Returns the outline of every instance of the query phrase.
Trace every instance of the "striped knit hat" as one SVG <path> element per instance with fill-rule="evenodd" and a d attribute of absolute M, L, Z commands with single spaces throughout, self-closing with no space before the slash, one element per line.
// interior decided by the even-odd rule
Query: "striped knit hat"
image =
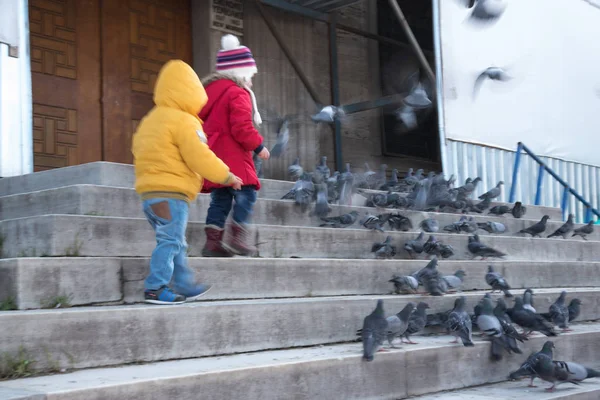
<path fill-rule="evenodd" d="M 216 71 L 220 73 L 232 75 L 247 80 L 251 79 L 253 75 L 257 73 L 256 63 L 249 48 L 245 46 L 241 46 L 239 40 L 236 36 L 229 34 L 222 36 L 221 43 L 222 49 L 218 52 L 217 56 Z"/>

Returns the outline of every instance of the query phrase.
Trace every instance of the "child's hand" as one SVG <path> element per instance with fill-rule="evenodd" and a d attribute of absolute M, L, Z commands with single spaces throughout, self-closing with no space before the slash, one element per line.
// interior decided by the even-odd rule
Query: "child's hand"
<path fill-rule="evenodd" d="M 235 190 L 241 190 L 243 183 L 242 179 L 233 174 L 231 174 L 231 176 L 229 186 L 230 186 Z"/>
<path fill-rule="evenodd" d="M 268 160 L 270 157 L 270 153 L 269 151 L 265 146 L 260 152 L 258 155 L 258 157 L 264 160 Z"/>

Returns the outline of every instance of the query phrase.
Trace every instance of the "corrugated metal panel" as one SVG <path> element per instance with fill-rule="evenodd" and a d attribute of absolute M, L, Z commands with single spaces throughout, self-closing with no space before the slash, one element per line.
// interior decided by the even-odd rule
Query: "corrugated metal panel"
<path fill-rule="evenodd" d="M 479 186 L 475 195 L 480 195 L 496 185 L 499 180 L 506 182 L 500 200 L 507 203 L 513 174 L 515 151 L 509 151 L 473 144 L 448 140 L 447 152 L 448 156 L 448 169 L 446 175 L 454 174 L 457 178 L 457 184 L 462 184 L 467 177 L 481 176 L 483 180 Z M 546 157 L 539 157 L 597 210 L 600 204 L 600 194 L 597 190 L 600 186 L 600 168 Z M 522 154 L 517 181 L 516 199 L 526 204 L 534 204 L 536 194 L 539 165 L 526 154 Z M 563 194 L 563 187 L 548 174 L 544 173 L 542 189 L 541 205 L 560 208 Z M 570 194 L 567 211 L 564 216 L 569 213 L 575 214 L 578 223 L 584 223 L 585 210 L 582 204 Z"/>
<path fill-rule="evenodd" d="M 351 5 L 359 2 L 364 0 L 288 0 L 287 2 L 315 10 L 324 12 L 328 12 Z"/>

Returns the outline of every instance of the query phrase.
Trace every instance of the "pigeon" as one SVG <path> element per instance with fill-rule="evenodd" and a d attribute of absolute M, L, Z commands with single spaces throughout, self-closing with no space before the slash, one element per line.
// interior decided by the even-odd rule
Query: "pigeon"
<path fill-rule="evenodd" d="M 359 214 L 359 211 L 352 211 L 349 213 L 338 216 L 330 217 L 326 217 L 320 218 L 324 223 L 320 225 L 320 227 L 343 228 L 353 225 L 356 221 Z"/>
<path fill-rule="evenodd" d="M 367 214 L 360 222 L 362 226 L 368 229 L 373 230 L 377 230 L 384 233 L 383 226 L 387 221 L 383 220 L 376 216 L 369 214 Z"/>
<path fill-rule="evenodd" d="M 396 110 L 395 113 L 396 118 L 405 126 L 407 130 L 412 130 L 418 126 L 418 122 L 416 114 L 414 109 L 406 104 Z"/>
<path fill-rule="evenodd" d="M 557 361 L 553 361 L 554 364 L 560 368 L 566 370 L 571 374 L 570 377 L 573 381 L 580 382 L 586 379 L 600 377 L 600 372 L 596 370 L 589 368 L 577 363 L 573 362 Z"/>
<path fill-rule="evenodd" d="M 393 340 L 398 337 L 400 337 L 404 334 L 408 327 L 409 320 L 411 315 L 415 309 L 416 305 L 414 302 L 409 302 L 401 311 L 394 315 L 387 317 L 388 326 L 387 339 L 389 344 L 391 348 L 394 348 L 393 344 Z"/>
<path fill-rule="evenodd" d="M 442 296 L 448 291 L 448 287 L 447 283 L 439 273 L 439 272 L 435 271 L 435 273 L 427 274 L 422 277 L 423 285 L 426 292 L 433 296 Z"/>
<path fill-rule="evenodd" d="M 432 276 L 438 274 L 437 268 L 438 264 L 438 260 L 435 256 L 426 266 L 411 275 L 418 280 L 417 281 L 422 284 L 424 281 L 424 277 L 428 276 Z"/>
<path fill-rule="evenodd" d="M 491 298 L 482 298 L 480 312 L 477 318 L 477 325 L 484 335 L 490 339 L 492 343 L 491 348 L 491 356 L 493 360 L 500 360 L 503 354 L 503 350 L 506 346 L 505 337 L 504 339 L 503 329 L 497 317 L 493 313 L 493 307 Z"/>
<path fill-rule="evenodd" d="M 497 20 L 501 16 L 505 10 L 507 5 L 506 0 L 478 0 L 471 14 L 471 19 L 479 21 L 489 21 L 489 22 Z"/>
<path fill-rule="evenodd" d="M 569 331 L 568 327 L 569 319 L 569 311 L 565 301 L 567 293 L 566 291 L 562 291 L 558 299 L 550 306 L 549 311 L 550 317 L 553 324 L 556 325 L 564 331 Z"/>
<path fill-rule="evenodd" d="M 429 239 L 425 242 L 424 246 L 424 250 L 428 255 L 432 256 L 436 256 L 441 254 L 440 251 L 440 245 L 441 243 L 437 241 L 436 237 L 432 235 L 430 235 Z"/>
<path fill-rule="evenodd" d="M 513 325 L 509 317 L 506 312 L 507 308 L 503 298 L 497 299 L 497 304 L 494 310 L 494 314 L 500 323 L 502 327 L 504 336 L 506 337 L 506 342 L 511 351 L 520 354 L 523 352 L 518 348 L 517 340 L 523 342 L 528 339 L 524 334 L 519 333 Z"/>
<path fill-rule="evenodd" d="M 388 282 L 394 283 L 395 291 L 396 294 L 412 293 L 416 293 L 418 288 L 419 284 L 418 280 L 413 276 L 402 276 L 394 275 Z"/>
<path fill-rule="evenodd" d="M 315 188 L 313 183 L 309 174 L 304 173 L 299 180 L 295 183 L 293 188 L 285 195 L 281 199 L 291 199 L 295 200 L 295 204 L 300 206 L 304 212 L 312 200 L 314 196 Z"/>
<path fill-rule="evenodd" d="M 431 100 L 428 97 L 423 85 L 419 82 L 403 100 L 403 103 L 412 108 L 417 109 L 422 109 L 430 107 L 432 104 Z"/>
<path fill-rule="evenodd" d="M 358 193 L 362 195 L 367 197 L 367 200 L 365 206 L 368 207 L 374 207 L 385 208 L 387 205 L 388 198 L 386 194 L 382 193 L 372 193 L 368 194 L 363 192 L 364 191 L 359 190 Z"/>
<path fill-rule="evenodd" d="M 472 194 L 475 190 L 478 184 L 481 180 L 481 177 L 477 177 L 471 181 L 469 177 L 465 182 L 465 185 L 455 189 L 457 193 L 457 198 L 458 200 L 462 200 L 470 198 Z"/>
<path fill-rule="evenodd" d="M 323 183 L 314 185 L 317 190 L 317 196 L 314 213 L 317 217 L 322 218 L 327 216 L 331 212 L 331 208 L 329 207 L 328 196 L 328 192 L 327 185 Z"/>
<path fill-rule="evenodd" d="M 500 196 L 502 191 L 501 190 L 501 186 L 505 184 L 504 183 L 503 181 L 499 181 L 497 185 L 489 191 L 479 196 L 480 201 L 481 200 L 490 200 L 490 201 Z"/>
<path fill-rule="evenodd" d="M 531 379 L 529 387 L 537 387 L 533 383 L 534 379 L 539 376 L 536 370 L 536 365 L 540 357 L 548 357 L 551 361 L 553 357 L 554 342 L 550 341 L 546 341 L 542 348 L 540 352 L 533 353 L 522 363 L 518 370 L 511 372 L 509 376 L 509 380 L 516 380 L 522 377 L 529 376 Z"/>
<path fill-rule="evenodd" d="M 558 236 L 562 236 L 563 239 L 566 239 L 568 234 L 573 231 L 574 227 L 574 223 L 573 220 L 574 216 L 573 214 L 569 214 L 568 216 L 568 220 L 559 228 L 553 233 L 547 237 L 550 238 Z"/>
<path fill-rule="evenodd" d="M 438 243 L 438 251 L 442 258 L 445 259 L 452 257 L 455 254 L 454 249 L 451 245 L 440 243 Z"/>
<path fill-rule="evenodd" d="M 523 307 L 535 313 L 537 312 L 533 305 L 533 291 L 529 288 L 528 288 L 524 291 L 523 298 Z"/>
<path fill-rule="evenodd" d="M 571 322 L 578 318 L 580 314 L 580 307 L 582 303 L 580 299 L 576 298 L 572 300 L 571 301 L 568 307 L 569 315 L 569 322 Z"/>
<path fill-rule="evenodd" d="M 366 317 L 364 318 L 363 327 L 361 331 L 361 334 L 363 346 L 363 358 L 367 361 L 373 361 L 374 355 L 381 347 L 386 337 L 388 329 L 388 323 L 385 317 L 383 305 L 383 300 L 377 300 L 377 305 L 374 311 Z"/>
<path fill-rule="evenodd" d="M 407 328 L 403 335 L 404 338 L 406 338 L 408 344 L 418 344 L 417 342 L 413 342 L 410 338 L 411 335 L 415 335 L 423 330 L 426 324 L 427 320 L 426 309 L 430 308 L 428 304 L 424 302 L 418 303 L 416 311 L 411 314 Z"/>
<path fill-rule="evenodd" d="M 515 297 L 515 305 L 509 314 L 513 322 L 517 324 L 530 333 L 537 330 L 547 336 L 556 336 L 552 326 L 545 320 L 543 316 L 526 309 L 523 306 L 523 299 L 520 297 Z"/>
<path fill-rule="evenodd" d="M 372 245 L 371 252 L 375 253 L 376 258 L 381 259 L 386 259 L 393 258 L 396 254 L 396 247 L 391 244 L 392 240 L 392 236 L 387 236 L 384 242 L 380 243 L 375 243 Z"/>
<path fill-rule="evenodd" d="M 489 67 L 480 74 L 477 78 L 474 85 L 473 94 L 473 98 L 476 98 L 481 86 L 487 77 L 491 80 L 505 82 L 512 79 L 502 68 L 496 67 Z"/>
<path fill-rule="evenodd" d="M 439 231 L 439 222 L 436 220 L 432 218 L 428 218 L 428 219 L 423 220 L 420 224 L 421 229 L 426 232 L 430 233 L 434 233 Z"/>
<path fill-rule="evenodd" d="M 300 159 L 298 156 L 293 163 L 288 168 L 288 173 L 290 177 L 294 180 L 298 180 L 302 176 L 304 171 L 300 164 Z"/>
<path fill-rule="evenodd" d="M 519 233 L 523 233 L 531 235 L 533 237 L 542 237 L 539 235 L 545 231 L 547 226 L 547 222 L 550 217 L 548 215 L 544 215 L 540 221 L 526 229 L 522 229 Z"/>
<path fill-rule="evenodd" d="M 287 147 L 289 140 L 289 122 L 287 118 L 282 121 L 282 122 L 277 134 L 277 139 L 275 144 L 271 150 L 270 153 L 272 157 L 277 158 L 281 156 L 285 151 Z"/>
<path fill-rule="evenodd" d="M 586 237 L 594 232 L 594 222 L 589 220 L 588 224 L 580 228 L 574 230 L 574 234 L 570 237 L 581 236 L 583 240 L 587 240 L 587 238 Z"/>
<path fill-rule="evenodd" d="M 475 257 L 480 256 L 484 260 L 489 257 L 496 257 L 500 258 L 505 256 L 506 254 L 487 246 L 480 242 L 478 234 L 472 235 L 474 236 L 469 236 L 468 249 L 471 254 Z"/>
<path fill-rule="evenodd" d="M 503 224 L 499 222 L 488 221 L 484 223 L 477 223 L 479 229 L 485 230 L 486 231 L 491 234 L 496 233 L 501 234 L 499 233 L 504 233 L 506 230 L 506 226 Z"/>
<path fill-rule="evenodd" d="M 521 204 L 523 203 L 519 202 L 515 202 L 515 204 L 511 210 L 511 212 L 514 218 L 521 218 L 525 215 L 526 211 L 526 207 Z"/>
<path fill-rule="evenodd" d="M 408 253 L 411 258 L 414 258 L 414 253 L 421 254 L 424 250 L 424 232 L 421 232 L 416 239 L 410 240 L 405 243 L 404 248 Z"/>
<path fill-rule="evenodd" d="M 486 283 L 492 287 L 492 294 L 496 291 L 502 291 L 506 297 L 513 297 L 509 290 L 510 286 L 505 279 L 500 273 L 494 271 L 493 265 L 488 265 L 488 271 L 485 276 Z"/>
<path fill-rule="evenodd" d="M 390 190 L 394 188 L 398 185 L 398 178 L 397 176 L 398 172 L 397 168 L 392 170 L 391 178 L 379 188 L 379 190 L 386 191 Z"/>
<path fill-rule="evenodd" d="M 334 119 L 342 115 L 343 113 L 341 109 L 331 105 L 329 105 L 324 107 L 316 114 L 310 117 L 316 123 L 322 122 L 326 123 L 330 123 L 334 122 Z"/>
<path fill-rule="evenodd" d="M 326 181 L 327 188 L 328 194 L 327 198 L 329 203 L 334 203 L 338 200 L 339 196 L 338 188 L 340 187 L 338 185 L 340 173 L 337 171 L 335 171 L 334 174 L 329 177 Z"/>
<path fill-rule="evenodd" d="M 369 163 L 365 163 L 365 169 L 364 176 L 367 187 L 372 189 L 375 187 L 376 183 L 376 179 L 377 173 L 371 170 L 368 164 Z"/>
<path fill-rule="evenodd" d="M 402 231 L 406 232 L 412 229 L 413 227 L 411 220 L 407 217 L 400 214 L 392 214 L 389 216 L 388 223 L 391 230 Z"/>
<path fill-rule="evenodd" d="M 455 300 L 454 309 L 449 313 L 446 325 L 447 330 L 457 337 L 452 343 L 458 343 L 459 337 L 462 341 L 464 347 L 472 347 L 475 345 L 472 341 L 472 322 L 465 308 L 466 297 L 462 296 Z"/>
<path fill-rule="evenodd" d="M 355 178 L 351 171 L 350 165 L 351 164 L 347 163 L 345 172 L 340 175 L 339 184 L 340 187 L 339 192 L 339 205 L 352 205 L 353 184 L 354 185 Z"/>
<path fill-rule="evenodd" d="M 509 206 L 503 205 L 498 205 L 493 207 L 489 210 L 489 214 L 491 214 L 501 216 L 507 213 L 511 212 L 511 208 Z"/>
<path fill-rule="evenodd" d="M 467 220 L 467 216 L 463 216 L 456 222 L 451 223 L 453 224 L 446 225 L 443 229 L 444 231 L 454 233 L 460 233 L 461 231 L 461 227 L 466 220 Z"/>
<path fill-rule="evenodd" d="M 446 281 L 446 285 L 447 283 L 449 289 L 458 290 L 461 288 L 466 274 L 463 270 L 458 270 L 452 275 L 448 275 L 441 277 Z"/>
<path fill-rule="evenodd" d="M 326 156 L 322 156 L 319 164 L 316 166 L 315 171 L 315 176 L 318 180 L 318 184 L 319 183 L 328 179 L 331 175 L 330 169 L 327 165 L 327 158 Z"/>
<path fill-rule="evenodd" d="M 463 222 L 460 226 L 460 228 L 461 232 L 472 233 L 476 232 L 479 228 L 477 221 L 476 223 L 473 217 L 471 217 L 467 220 L 463 221 Z"/>

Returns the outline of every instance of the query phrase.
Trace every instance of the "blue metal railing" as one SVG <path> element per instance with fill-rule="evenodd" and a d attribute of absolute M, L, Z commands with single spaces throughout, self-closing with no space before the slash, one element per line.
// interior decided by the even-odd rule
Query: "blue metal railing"
<path fill-rule="evenodd" d="M 592 213 L 600 218 L 600 212 L 596 209 L 578 193 L 566 182 L 562 179 L 536 155 L 526 146 L 519 141 L 515 157 L 511 188 L 508 202 L 513 203 L 515 200 L 518 172 L 523 151 L 529 155 L 539 166 L 537 185 L 535 200 L 535 205 L 540 205 L 541 201 L 542 185 L 545 171 L 547 172 L 557 181 L 563 186 L 563 194 L 561 204 L 561 208 L 563 213 L 563 217 L 565 216 L 568 204 L 569 194 L 571 194 L 586 207 L 585 220 L 586 223 L 592 220 Z"/>

